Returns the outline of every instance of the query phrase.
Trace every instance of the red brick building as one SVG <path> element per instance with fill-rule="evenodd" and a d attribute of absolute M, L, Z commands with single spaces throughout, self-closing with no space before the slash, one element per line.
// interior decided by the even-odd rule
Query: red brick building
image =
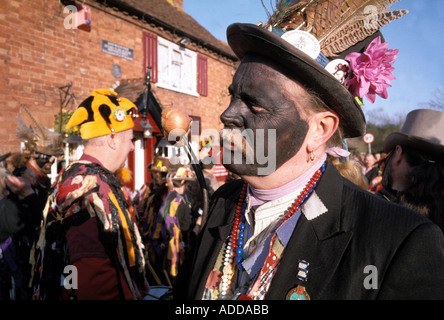
<path fill-rule="evenodd" d="M 20 150 L 20 141 L 16 139 L 17 115 L 31 123 L 19 106 L 24 105 L 41 124 L 50 129 L 59 130 L 55 125 L 55 117 L 63 110 L 73 111 L 95 88 L 111 88 L 133 101 L 140 108 L 144 108 L 145 102 L 147 65 L 151 67 L 151 87 L 148 120 L 153 129 L 153 138 L 144 138 L 139 118 L 136 124 L 137 136 L 141 140 L 136 143 L 137 150 L 129 157 L 129 167 L 136 171 L 147 166 L 152 160 L 154 146 L 161 136 L 159 113 L 163 108 L 171 106 L 183 107 L 194 119 L 199 120 L 201 130 L 221 128 L 219 116 L 229 103 L 227 88 L 230 83 L 238 61 L 228 45 L 216 39 L 183 10 L 183 0 L 91 0 L 81 1 L 59 0 L 6 0 L 0 2 L 0 98 L 3 103 L 0 113 L 0 154 Z M 145 169 L 145 178 L 150 177 Z"/>

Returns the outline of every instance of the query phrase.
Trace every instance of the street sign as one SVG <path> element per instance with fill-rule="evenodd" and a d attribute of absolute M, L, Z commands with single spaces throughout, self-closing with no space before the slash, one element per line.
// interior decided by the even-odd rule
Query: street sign
<path fill-rule="evenodd" d="M 364 135 L 362 139 L 363 139 L 363 140 L 366 144 L 370 144 L 374 142 L 375 138 L 373 134 L 369 133 L 368 133 Z"/>

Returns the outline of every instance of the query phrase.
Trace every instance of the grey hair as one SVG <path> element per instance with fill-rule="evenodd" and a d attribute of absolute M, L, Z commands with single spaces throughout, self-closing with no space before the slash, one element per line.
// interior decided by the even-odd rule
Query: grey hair
<path fill-rule="evenodd" d="M 96 137 L 89 139 L 83 141 L 85 141 L 85 145 L 99 146 L 103 146 L 105 144 L 106 140 L 106 136 L 98 136 L 100 137 Z"/>
<path fill-rule="evenodd" d="M 307 93 L 306 100 L 306 105 L 308 105 L 311 111 L 316 112 L 320 112 L 329 111 L 337 113 L 330 108 L 329 108 L 317 93 L 312 90 L 305 89 Z M 342 141 L 344 136 L 342 127 L 340 122 L 338 128 L 332 136 L 327 143 L 327 147 L 342 146 Z M 339 115 L 338 116 L 340 119 Z"/>

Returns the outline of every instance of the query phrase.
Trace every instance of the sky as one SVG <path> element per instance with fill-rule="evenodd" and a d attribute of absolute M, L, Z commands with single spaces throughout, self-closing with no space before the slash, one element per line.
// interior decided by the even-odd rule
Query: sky
<path fill-rule="evenodd" d="M 380 29 L 389 45 L 389 49 L 399 49 L 398 57 L 394 63 L 396 80 L 391 81 L 392 88 L 388 88 L 388 100 L 378 97 L 373 105 L 365 99 L 363 109 L 368 121 L 376 123 L 382 119 L 387 119 L 394 124 L 404 120 L 408 112 L 414 109 L 423 108 L 432 100 L 436 100 L 439 91 L 444 92 L 444 61 L 442 57 L 444 53 L 444 0 L 403 0 L 393 4 L 390 10 L 403 9 L 409 10 L 408 14 Z M 184 10 L 217 38 L 226 42 L 226 29 L 231 23 L 238 22 L 255 24 L 260 21 L 266 22 L 267 14 L 260 0 L 226 0 L 222 1 L 210 0 L 184 0 Z M 276 0 L 264 0 L 264 3 L 270 11 Z M 444 94 L 439 95 L 444 99 Z"/>

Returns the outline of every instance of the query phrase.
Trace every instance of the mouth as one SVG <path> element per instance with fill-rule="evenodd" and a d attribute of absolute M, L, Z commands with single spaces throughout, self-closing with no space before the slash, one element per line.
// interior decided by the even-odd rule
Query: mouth
<path fill-rule="evenodd" d="M 220 131 L 220 141 L 222 142 L 222 146 L 223 154 L 227 154 L 228 158 L 224 158 L 224 161 L 234 161 L 234 164 L 253 164 L 255 160 L 254 141 L 254 133 L 250 130 L 243 130 L 226 128 Z"/>
<path fill-rule="evenodd" d="M 241 134 L 239 130 L 225 128 L 220 131 L 220 139 L 222 143 L 223 149 L 227 151 L 240 151 L 243 153 L 245 153 L 246 140 L 245 139 Z"/>

